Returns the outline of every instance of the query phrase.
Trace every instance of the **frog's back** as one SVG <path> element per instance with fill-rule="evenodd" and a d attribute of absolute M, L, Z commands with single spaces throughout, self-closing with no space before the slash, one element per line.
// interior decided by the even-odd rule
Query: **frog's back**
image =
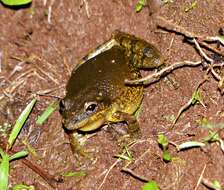
<path fill-rule="evenodd" d="M 130 64 L 127 56 L 125 56 L 125 50 L 119 46 L 115 46 L 110 49 L 92 58 L 83 64 L 82 64 L 74 70 L 70 79 L 67 85 L 67 92 L 66 97 L 72 98 L 74 103 L 82 104 L 86 101 L 94 101 L 94 98 L 100 96 L 109 104 L 117 103 L 120 106 L 124 108 L 122 111 L 126 111 L 128 113 L 132 113 L 136 110 L 140 103 L 143 95 L 143 86 L 126 86 L 124 82 L 125 79 L 136 79 L 141 77 L 140 72 L 136 69 Z"/>

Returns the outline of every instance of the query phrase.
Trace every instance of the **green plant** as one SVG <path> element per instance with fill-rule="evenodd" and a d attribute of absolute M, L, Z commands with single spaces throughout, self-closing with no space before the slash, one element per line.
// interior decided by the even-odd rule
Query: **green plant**
<path fill-rule="evenodd" d="M 2 3 L 9 6 L 19 6 L 28 4 L 32 2 L 32 0 L 1 0 Z"/>
<path fill-rule="evenodd" d="M 141 190 L 160 190 L 160 189 L 156 182 L 152 180 L 148 182 L 144 184 L 144 185 Z"/>
<path fill-rule="evenodd" d="M 172 159 L 172 157 L 168 150 L 168 147 L 169 143 L 167 137 L 163 134 L 159 134 L 157 140 L 158 143 L 161 147 L 163 151 L 163 160 L 166 162 L 170 162 Z"/>
<path fill-rule="evenodd" d="M 12 130 L 9 136 L 6 149 L 5 152 L 1 147 L 0 150 L 0 157 L 1 155 L 0 162 L 0 190 L 6 190 L 8 186 L 8 181 L 10 169 L 10 161 L 23 157 L 28 155 L 28 152 L 25 150 L 20 151 L 12 155 L 9 155 L 9 152 L 13 145 L 20 131 L 28 117 L 34 105 L 35 105 L 36 99 L 33 99 L 26 107 L 18 118 L 15 125 Z"/>
<path fill-rule="evenodd" d="M 142 9 L 146 4 L 146 0 L 139 0 L 135 7 L 135 11 L 138 12 L 140 12 Z"/>

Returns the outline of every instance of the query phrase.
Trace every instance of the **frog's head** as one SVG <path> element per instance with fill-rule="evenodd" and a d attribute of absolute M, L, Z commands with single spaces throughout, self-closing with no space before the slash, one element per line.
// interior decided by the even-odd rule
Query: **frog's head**
<path fill-rule="evenodd" d="M 66 129 L 71 130 L 90 131 L 94 130 L 98 128 L 107 122 L 107 118 L 110 117 L 110 113 L 111 105 L 110 101 L 106 98 L 104 98 L 101 96 L 96 96 L 90 97 L 91 92 L 87 94 L 84 94 L 78 98 L 72 99 L 67 96 L 62 100 L 60 102 L 60 113 L 62 114 L 63 118 L 63 124 Z"/>

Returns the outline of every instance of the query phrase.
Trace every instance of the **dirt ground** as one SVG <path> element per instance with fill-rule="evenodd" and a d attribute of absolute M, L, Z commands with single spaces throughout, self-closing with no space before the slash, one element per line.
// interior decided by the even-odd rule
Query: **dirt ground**
<path fill-rule="evenodd" d="M 21 159 L 11 163 L 10 180 L 10 186 L 19 183 L 34 185 L 36 189 L 83 190 L 87 189 L 96 190 L 113 190 L 134 190 L 141 189 L 144 183 L 132 175 L 121 171 L 128 161 L 119 160 L 113 156 L 123 152 L 111 133 L 103 128 L 86 140 L 86 146 L 94 155 L 94 161 L 84 168 L 77 161 L 73 155 L 70 147 L 68 137 L 62 127 L 60 113 L 57 111 L 41 126 L 35 124 L 35 119 L 54 99 L 65 96 L 65 86 L 71 71 L 79 60 L 91 50 L 110 38 L 112 32 L 117 29 L 140 37 L 155 45 L 163 53 L 167 66 L 184 60 L 198 61 L 202 59 L 194 45 L 188 41 L 181 35 L 158 28 L 158 16 L 165 18 L 193 33 L 202 36 L 216 36 L 224 21 L 224 0 L 197 0 L 196 7 L 185 11 L 194 2 L 190 0 L 178 0 L 168 3 L 157 9 L 153 6 L 143 8 L 138 14 L 134 10 L 137 1 L 127 0 L 98 1 L 86 0 L 45 0 L 41 1 L 34 1 L 30 7 L 14 10 L 0 5 L 0 118 L 0 124 L 7 123 L 13 124 L 18 116 L 36 93 L 38 100 L 30 117 L 20 134 L 15 146 L 18 151 L 23 148 L 22 139 L 27 138 L 29 144 L 35 148 L 38 156 L 30 155 L 26 158 L 43 170 L 56 177 L 65 173 L 85 170 L 86 176 L 65 177 L 62 183 L 52 182 L 53 188 L 33 170 L 23 163 Z M 170 76 L 175 79 L 175 85 L 165 78 L 146 87 L 142 111 L 139 118 L 142 136 L 130 149 L 134 159 L 127 167 L 140 176 L 155 180 L 163 190 L 202 190 L 209 189 L 200 182 L 200 176 L 211 182 L 217 180 L 224 185 L 224 155 L 218 143 L 209 143 L 203 148 L 194 148 L 178 152 L 174 146 L 170 145 L 169 150 L 174 157 L 173 161 L 167 163 L 162 160 L 162 151 L 157 143 L 157 134 L 163 132 L 168 137 L 169 141 L 177 144 L 193 140 L 199 141 L 209 135 L 209 130 L 201 126 L 198 122 L 205 118 L 215 126 L 224 125 L 224 100 L 218 88 L 218 82 L 210 73 L 207 80 L 200 88 L 204 105 L 198 104 L 192 106 L 183 113 L 172 131 L 168 130 L 171 125 L 170 118 L 176 115 L 181 107 L 188 102 L 199 82 L 204 78 L 206 70 L 201 66 L 196 67 L 185 67 L 174 71 Z M 209 57 L 215 54 L 211 51 L 204 50 Z M 1 135 L 1 144 L 6 140 Z M 223 53 L 223 46 L 219 49 Z"/>

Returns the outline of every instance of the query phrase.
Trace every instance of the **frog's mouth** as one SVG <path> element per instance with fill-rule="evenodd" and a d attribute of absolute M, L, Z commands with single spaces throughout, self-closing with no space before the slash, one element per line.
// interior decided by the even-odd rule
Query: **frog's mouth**
<path fill-rule="evenodd" d="M 105 114 L 104 115 L 101 111 L 100 113 L 96 113 L 91 116 L 90 116 L 79 121 L 73 122 L 75 121 L 71 121 L 67 123 L 65 121 L 64 125 L 66 129 L 71 130 L 78 130 L 83 131 L 85 132 L 94 130 L 98 128 L 104 124 L 106 123 L 106 119 Z"/>

